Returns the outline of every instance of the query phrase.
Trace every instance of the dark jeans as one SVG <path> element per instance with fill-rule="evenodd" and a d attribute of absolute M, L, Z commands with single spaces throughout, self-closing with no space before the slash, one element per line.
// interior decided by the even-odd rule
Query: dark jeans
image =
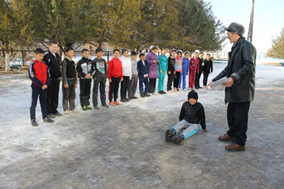
<path fill-rule="evenodd" d="M 65 89 L 64 84 L 62 81 L 63 102 L 62 100 L 63 109 L 64 111 L 73 110 L 75 109 L 75 100 L 76 96 L 75 89 L 76 80 L 74 78 L 73 80 L 69 80 L 67 81 L 69 86 L 70 87 L 66 88 Z M 69 107 L 68 109 L 68 105 L 69 103 Z"/>
<path fill-rule="evenodd" d="M 80 79 L 80 102 L 82 107 L 85 106 L 91 105 L 90 104 L 89 99 L 90 99 L 91 83 L 91 79 Z"/>
<path fill-rule="evenodd" d="M 209 76 L 209 72 L 204 72 L 203 77 L 203 85 L 206 86 L 207 86 L 208 76 Z"/>
<path fill-rule="evenodd" d="M 172 89 L 172 85 L 174 80 L 175 74 L 173 73 L 169 74 L 168 75 L 167 87 L 167 91 L 173 90 Z"/>
<path fill-rule="evenodd" d="M 115 102 L 116 100 L 117 102 L 118 94 L 119 84 L 121 79 L 120 77 L 116 78 L 112 76 L 111 79 L 112 81 L 109 86 L 109 100 L 111 103 L 113 98 Z"/>
<path fill-rule="evenodd" d="M 180 77 L 180 72 L 176 72 L 176 77 L 174 79 L 174 88 L 178 88 L 179 81 Z"/>
<path fill-rule="evenodd" d="M 239 103 L 229 102 L 227 110 L 227 118 L 229 129 L 227 132 L 228 135 L 232 137 L 236 137 L 236 143 L 241 146 L 245 146 L 247 135 L 246 135 L 248 124 L 248 115 L 250 106 L 250 102 L 241 102 Z"/>
<path fill-rule="evenodd" d="M 149 93 L 155 93 L 156 83 L 156 78 L 150 78 L 152 79 L 148 79 L 150 80 L 149 89 Z"/>
<path fill-rule="evenodd" d="M 31 85 L 32 91 L 32 100 L 30 108 L 30 116 L 31 120 L 36 119 L 36 114 L 35 116 L 36 112 L 37 101 L 39 97 L 39 99 L 41 107 L 42 117 L 45 118 L 47 117 L 47 108 L 46 103 L 47 89 L 43 90 L 42 89 L 42 88 L 32 83 Z"/>
<path fill-rule="evenodd" d="M 139 77 L 139 85 L 140 93 L 141 95 L 144 91 L 144 93 L 148 93 L 149 88 L 149 84 L 148 77 L 144 78 L 145 77 Z M 145 86 L 145 90 L 143 90 L 143 82 Z"/>
<path fill-rule="evenodd" d="M 50 83 L 47 89 L 47 95 L 46 99 L 47 107 L 48 114 L 53 114 L 58 112 L 57 110 L 58 106 L 58 102 L 59 88 L 60 80 L 58 79 L 52 79 L 51 77 L 50 82 Z"/>
<path fill-rule="evenodd" d="M 104 105 L 106 104 L 106 96 L 105 92 L 106 82 L 106 77 L 97 77 L 94 79 L 93 92 L 93 105 L 94 107 L 98 105 L 98 87 L 100 90 L 100 94 L 101 104 Z"/>
<path fill-rule="evenodd" d="M 129 76 L 123 76 L 123 81 L 121 83 L 121 99 L 126 99 L 126 95 L 128 90 Z"/>
<path fill-rule="evenodd" d="M 200 74 L 196 74 L 195 83 L 195 88 L 200 88 L 200 84 L 199 81 L 200 83 L 201 72 Z"/>
<path fill-rule="evenodd" d="M 133 75 L 131 81 L 130 79 L 128 86 L 129 84 L 128 89 L 128 97 L 131 98 L 129 97 L 134 97 L 136 92 L 137 86 L 138 78 L 137 76 L 133 77 Z"/>

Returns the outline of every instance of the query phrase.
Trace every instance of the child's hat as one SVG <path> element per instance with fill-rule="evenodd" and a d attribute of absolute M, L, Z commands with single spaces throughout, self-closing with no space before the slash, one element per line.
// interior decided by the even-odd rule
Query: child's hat
<path fill-rule="evenodd" d="M 198 100 L 198 93 L 193 90 L 189 92 L 188 95 L 188 100 L 191 98 Z"/>
<path fill-rule="evenodd" d="M 172 52 L 176 52 L 176 48 L 175 50 L 173 47 Z"/>
<path fill-rule="evenodd" d="M 181 53 L 182 55 L 182 51 L 180 50 L 178 50 L 177 53 Z"/>
<path fill-rule="evenodd" d="M 127 51 L 129 50 L 125 48 L 123 49 L 122 50 L 122 54 L 126 51 Z"/>
<path fill-rule="evenodd" d="M 154 46 L 153 44 L 152 47 L 151 45 L 149 49 L 151 50 Z"/>

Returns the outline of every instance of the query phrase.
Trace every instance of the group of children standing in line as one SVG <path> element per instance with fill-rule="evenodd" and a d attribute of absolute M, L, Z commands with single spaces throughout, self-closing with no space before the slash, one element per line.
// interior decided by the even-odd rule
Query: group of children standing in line
<path fill-rule="evenodd" d="M 127 102 L 133 99 L 139 99 L 135 96 L 138 82 L 141 98 L 148 97 L 155 93 L 156 79 L 159 78 L 158 87 L 159 94 L 165 94 L 164 89 L 164 77 L 168 73 L 167 92 L 179 91 L 182 83 L 182 89 L 186 89 L 186 75 L 189 75 L 189 88 L 193 88 L 196 73 L 199 74 L 199 64 L 198 53 L 195 52 L 193 58 L 189 59 L 190 55 L 187 51 L 182 59 L 182 52 L 173 49 L 170 56 L 166 58 L 166 49 L 162 49 L 160 56 L 156 55 L 158 48 L 154 46 L 150 46 L 150 51 L 146 56 L 142 52 L 139 56 L 139 60 L 137 63 L 137 53 L 132 51 L 129 59 L 129 52 L 126 48 L 122 50 L 122 55 L 120 58 L 120 50 L 116 49 L 113 52 L 113 57 L 109 62 L 108 67 L 105 59 L 103 59 L 103 51 L 99 48 L 95 51 L 97 57 L 93 60 L 89 59 L 90 54 L 88 49 L 82 49 L 82 57 L 78 62 L 75 68 L 75 63 L 72 59 L 74 55 L 74 49 L 71 47 L 66 47 L 65 52 L 65 59 L 61 62 L 62 68 L 60 71 L 60 56 L 56 53 L 58 50 L 58 45 L 56 41 L 49 42 L 49 50 L 45 55 L 43 49 L 37 48 L 34 52 L 35 59 L 29 66 L 29 75 L 32 82 L 32 101 L 30 109 L 31 123 L 34 126 L 38 126 L 35 116 L 35 110 L 38 96 L 40 99 L 43 120 L 50 123 L 54 122 L 51 118 L 64 115 L 57 111 L 58 103 L 59 84 L 62 79 L 63 105 L 64 114 L 76 113 L 75 106 L 75 90 L 77 87 L 77 71 L 80 85 L 80 102 L 81 106 L 84 111 L 92 109 L 90 106 L 91 84 L 93 77 L 93 95 L 92 97 L 94 109 L 99 109 L 98 104 L 98 90 L 100 90 L 100 98 L 102 106 L 106 108 L 110 106 L 121 105 L 118 101 L 118 90 L 121 82 L 121 91 L 120 89 L 121 102 Z M 213 71 L 212 62 L 208 54 L 207 63 L 203 64 L 203 67 L 210 68 L 203 71 L 204 77 Z M 109 81 L 109 106 L 106 101 L 105 87 L 107 78 Z M 203 81 L 206 87 L 207 78 Z M 172 83 L 175 87 L 172 91 Z"/>

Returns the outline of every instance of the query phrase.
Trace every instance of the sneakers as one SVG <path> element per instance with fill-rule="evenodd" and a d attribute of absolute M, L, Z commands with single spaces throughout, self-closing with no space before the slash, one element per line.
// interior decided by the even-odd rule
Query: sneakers
<path fill-rule="evenodd" d="M 35 127 L 39 125 L 38 124 L 34 118 L 32 121 L 31 119 L 31 125 Z"/>
<path fill-rule="evenodd" d="M 174 135 L 176 136 L 172 137 L 170 141 L 174 143 L 180 143 L 183 139 L 184 141 L 184 135 L 182 134 L 178 134 L 180 135 Z"/>
<path fill-rule="evenodd" d="M 91 110 L 92 108 L 88 105 L 86 106 L 87 110 Z"/>
<path fill-rule="evenodd" d="M 160 94 L 165 94 L 161 91 L 157 92 Z"/>
<path fill-rule="evenodd" d="M 119 105 L 121 104 L 117 101 L 115 101 L 114 103 L 115 105 Z"/>
<path fill-rule="evenodd" d="M 55 118 L 55 115 L 53 114 L 48 114 L 48 117 L 51 118 Z"/>
<path fill-rule="evenodd" d="M 108 108 L 110 107 L 106 104 L 101 105 L 106 108 Z"/>
<path fill-rule="evenodd" d="M 131 98 L 133 99 L 137 99 L 139 98 L 135 96 L 133 97 Z"/>
<path fill-rule="evenodd" d="M 78 113 L 78 111 L 76 110 L 70 110 L 71 113 Z"/>
<path fill-rule="evenodd" d="M 67 115 L 69 114 L 69 111 L 64 111 L 64 114 Z"/>
<path fill-rule="evenodd" d="M 125 103 L 128 102 L 126 99 L 121 99 L 121 102 Z"/>
<path fill-rule="evenodd" d="M 112 102 L 109 102 L 110 107 L 111 106 L 115 106 L 115 103 L 111 101 Z"/>
<path fill-rule="evenodd" d="M 53 116 L 62 116 L 64 115 L 58 112 L 57 112 L 53 114 L 55 115 Z"/>
<path fill-rule="evenodd" d="M 82 106 L 82 110 L 85 111 L 87 110 L 87 106 Z"/>
<path fill-rule="evenodd" d="M 144 93 L 140 93 L 142 94 L 140 95 L 142 98 L 146 97 Z"/>
<path fill-rule="evenodd" d="M 165 134 L 165 140 L 168 142 L 170 142 L 171 138 L 176 134 L 176 131 L 173 129 L 168 129 Z"/>
<path fill-rule="evenodd" d="M 43 121 L 49 123 L 53 123 L 55 121 L 53 120 L 48 117 L 47 117 L 43 119 Z"/>
<path fill-rule="evenodd" d="M 144 95 L 147 97 L 151 97 L 151 95 L 147 93 Z"/>

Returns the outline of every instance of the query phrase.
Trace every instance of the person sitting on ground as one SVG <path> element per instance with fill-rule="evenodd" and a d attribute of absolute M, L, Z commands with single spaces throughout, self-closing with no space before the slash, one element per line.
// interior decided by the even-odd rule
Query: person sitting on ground
<path fill-rule="evenodd" d="M 187 138 L 193 135 L 197 132 L 198 128 L 199 123 L 200 124 L 203 130 L 203 132 L 207 132 L 210 130 L 206 129 L 205 114 L 203 105 L 201 103 L 197 102 L 198 98 L 198 93 L 197 93 L 193 90 L 188 93 L 188 101 L 184 102 L 181 109 L 180 113 L 179 118 L 180 121 L 173 127 L 172 128 L 167 130 L 165 134 L 165 138 L 167 142 L 169 142 L 178 143 Z"/>

